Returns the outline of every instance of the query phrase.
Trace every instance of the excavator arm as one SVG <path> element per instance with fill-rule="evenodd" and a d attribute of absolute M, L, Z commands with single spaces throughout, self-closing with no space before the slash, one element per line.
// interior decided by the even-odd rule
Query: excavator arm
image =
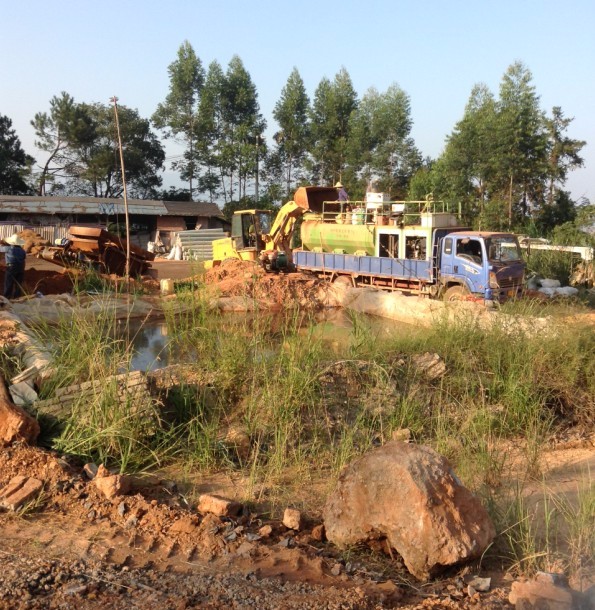
<path fill-rule="evenodd" d="M 283 251 L 291 264 L 291 240 L 293 233 L 296 220 L 308 210 L 293 201 L 290 201 L 281 207 L 277 215 L 269 233 L 262 236 L 265 244 L 265 251 Z"/>

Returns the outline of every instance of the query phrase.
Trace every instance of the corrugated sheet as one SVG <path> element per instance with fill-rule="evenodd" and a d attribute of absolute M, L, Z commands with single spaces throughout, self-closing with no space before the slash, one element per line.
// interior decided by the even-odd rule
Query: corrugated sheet
<path fill-rule="evenodd" d="M 89 214 L 112 215 L 125 213 L 123 200 L 114 200 L 95 198 L 88 198 L 36 197 L 24 197 L 0 196 L 0 212 L 7 213 L 46 214 Z M 142 200 L 129 200 L 129 213 L 144 215 L 163 215 L 168 213 L 162 201 Z"/>
<path fill-rule="evenodd" d="M 55 243 L 56 240 L 67 237 L 69 231 L 68 227 L 60 226 L 33 226 L 25 224 L 20 224 L 15 223 L 11 224 L 0 224 L 0 239 L 4 239 L 16 233 L 20 233 L 24 230 L 31 230 L 42 236 L 43 238 L 51 243 Z"/>
<path fill-rule="evenodd" d="M 0 213 L 46 214 L 95 214 L 106 215 L 125 214 L 123 199 L 115 199 L 84 197 L 45 197 L 0 195 Z M 222 216 L 221 212 L 216 204 L 193 202 L 167 202 L 155 200 L 148 200 L 128 199 L 129 214 L 160 216 L 164 215 L 187 216 Z"/>
<path fill-rule="evenodd" d="M 217 217 L 222 216 L 222 213 L 216 204 L 205 202 L 181 202 L 163 201 L 164 204 L 170 215 L 189 216 L 194 216 Z"/>

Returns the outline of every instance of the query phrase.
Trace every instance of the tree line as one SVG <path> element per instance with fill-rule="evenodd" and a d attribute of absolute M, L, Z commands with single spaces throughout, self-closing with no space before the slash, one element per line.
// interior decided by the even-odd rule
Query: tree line
<path fill-rule="evenodd" d="M 131 197 L 200 200 L 222 203 L 227 214 L 240 207 L 271 206 L 290 199 L 296 187 L 305 184 L 331 185 L 340 179 L 354 199 L 362 199 L 369 184 L 397 199 L 434 197 L 459 207 L 468 222 L 479 228 L 506 229 L 547 232 L 591 208 L 586 201 L 574 202 L 565 187 L 569 173 L 584 164 L 580 153 L 586 142 L 567 137 L 571 120 L 560 107 L 543 110 L 528 68 L 520 62 L 513 63 L 503 75 L 497 97 L 484 83 L 474 86 L 462 117 L 447 138 L 443 152 L 437 159 L 424 158 L 411 136 L 412 125 L 410 97 L 395 83 L 382 92 L 370 87 L 360 99 L 345 67 L 331 79 L 322 77 L 310 100 L 297 67 L 291 72 L 272 113 L 276 128 L 270 141 L 264 136 L 268 125 L 260 110 L 257 89 L 240 58 L 234 55 L 225 70 L 216 60 L 206 67 L 186 40 L 169 66 L 169 91 L 150 118 L 142 118 L 135 109 L 119 105 L 127 187 Z M 38 164 L 24 151 L 8 117 L 0 115 L 0 193 L 9 194 L 85 195 L 114 198 L 122 195 L 122 179 L 118 160 L 113 107 L 107 104 L 77 102 L 65 91 L 49 100 L 49 108 L 36 114 L 31 122 L 42 158 Z M 181 145 L 181 154 L 169 161 L 185 186 L 163 191 L 161 174 L 167 162 L 162 140 L 170 138 Z"/>

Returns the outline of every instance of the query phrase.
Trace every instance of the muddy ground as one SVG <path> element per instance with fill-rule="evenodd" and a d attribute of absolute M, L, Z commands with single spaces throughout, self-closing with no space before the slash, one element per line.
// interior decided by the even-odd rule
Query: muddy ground
<path fill-rule="evenodd" d="M 83 464 L 71 456 L 64 456 L 42 449 L 19 445 L 0 450 L 0 488 L 17 474 L 40 479 L 45 489 L 39 499 L 18 513 L 0 512 L 0 610 L 29 609 L 185 609 L 286 608 L 339 609 L 512 608 L 507 601 L 512 579 L 497 565 L 467 565 L 427 584 L 416 582 L 402 569 L 401 563 L 360 548 L 344 555 L 319 535 L 320 516 L 311 514 L 304 530 L 296 533 L 259 513 L 257 507 L 245 508 L 237 519 L 222 518 L 200 513 L 188 501 L 181 483 L 156 476 L 135 479 L 132 492 L 108 501 L 83 472 Z M 314 303 L 321 285 L 316 280 L 295 274 L 269 276 L 258 267 L 232 262 L 207 272 L 205 281 L 217 295 L 247 297 L 282 306 L 290 294 L 303 303 Z M 547 466 L 557 484 L 575 485 L 586 465 L 595 468 L 593 436 L 579 442 L 562 439 L 548 454 Z M 45 295 L 69 291 L 70 276 L 61 271 L 28 269 L 26 283 L 31 291 L 40 290 L 38 281 L 45 281 Z M 479 573 L 493 577 L 490 592 L 468 593 L 466 578 Z M 153 292 L 160 288 L 157 279 L 146 279 L 146 289 Z M 226 494 L 232 487 L 223 482 L 211 492 Z"/>

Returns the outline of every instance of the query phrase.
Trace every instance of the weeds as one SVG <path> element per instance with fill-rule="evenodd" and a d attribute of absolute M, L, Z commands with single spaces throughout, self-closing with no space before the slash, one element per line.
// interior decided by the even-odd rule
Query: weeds
<path fill-rule="evenodd" d="M 591 424 L 595 419 L 595 338 L 590 328 L 567 329 L 544 336 L 512 327 L 506 315 L 485 330 L 463 317 L 453 323 L 442 320 L 427 330 L 405 330 L 382 338 L 362 316 L 352 314 L 349 341 L 332 349 L 314 323 L 291 308 L 276 316 L 258 311 L 241 317 L 212 313 L 200 283 L 179 288 L 176 306 L 165 306 L 171 354 L 185 364 L 187 379 L 168 394 L 165 408 L 120 399 L 109 379 L 129 367 L 130 349 L 117 335 L 114 313 L 62 322 L 56 327 L 42 326 L 37 330 L 54 354 L 57 369 L 45 393 L 51 397 L 57 388 L 87 380 L 102 381 L 103 389 L 93 401 L 80 401 L 52 443 L 60 450 L 117 465 L 124 471 L 175 463 L 184 471 L 232 470 L 246 478 L 251 500 L 261 502 L 261 510 L 272 510 L 290 494 L 303 498 L 311 481 L 323 480 L 328 489 L 344 466 L 376 444 L 389 441 L 394 432 L 407 427 L 414 440 L 430 445 L 449 458 L 464 483 L 490 500 L 500 533 L 501 553 L 517 570 L 531 571 L 553 560 L 561 517 L 567 525 L 573 565 L 578 565 L 594 541 L 586 526 L 593 509 L 593 494 L 582 493 L 578 508 L 549 496 L 541 512 L 548 525 L 545 542 L 537 535 L 535 510 L 526 505 L 520 488 L 509 498 L 503 484 L 512 466 L 509 448 L 512 444 L 524 448 L 525 475 L 538 475 L 544 440 L 560 421 Z M 445 373 L 432 376 L 415 357 L 428 351 L 445 364 Z M 209 379 L 209 385 L 192 380 Z"/>

